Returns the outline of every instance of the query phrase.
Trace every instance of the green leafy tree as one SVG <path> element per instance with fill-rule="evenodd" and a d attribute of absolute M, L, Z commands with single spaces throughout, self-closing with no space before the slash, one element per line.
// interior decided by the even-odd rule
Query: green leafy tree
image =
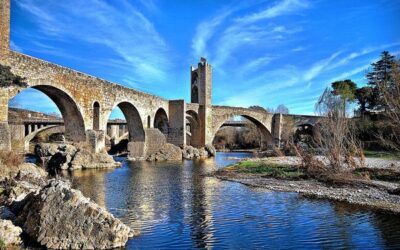
<path fill-rule="evenodd" d="M 359 110 L 361 113 L 365 113 L 370 107 L 369 106 L 370 99 L 372 98 L 373 93 L 373 89 L 369 86 L 363 86 L 365 87 L 358 88 L 355 92 L 355 96 L 358 102 L 359 106 Z"/>
<path fill-rule="evenodd" d="M 11 71 L 11 67 L 2 65 L 0 63 L 0 87 L 7 87 L 14 86 L 23 87 L 27 87 L 27 85 L 25 81 L 24 83 L 24 78 L 21 77 L 12 73 Z"/>
<path fill-rule="evenodd" d="M 372 94 L 369 99 L 369 105 L 370 109 L 377 110 L 386 110 L 386 106 L 381 89 L 383 87 L 389 89 L 394 85 L 393 80 L 392 73 L 393 66 L 395 63 L 395 57 L 387 51 L 382 52 L 380 60 L 372 64 L 372 69 L 366 76 L 368 80 L 368 85 L 373 89 Z"/>
<path fill-rule="evenodd" d="M 332 89 L 332 94 L 333 94 L 340 97 L 342 101 L 343 109 L 345 115 L 347 105 L 345 104 L 349 103 L 354 102 L 356 98 L 355 94 L 357 89 L 357 85 L 352 81 L 348 79 L 346 80 L 333 82 L 331 85 L 333 90 Z"/>

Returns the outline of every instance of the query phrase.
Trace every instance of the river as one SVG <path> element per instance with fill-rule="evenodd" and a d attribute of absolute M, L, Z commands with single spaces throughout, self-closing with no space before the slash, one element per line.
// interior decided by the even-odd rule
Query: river
<path fill-rule="evenodd" d="M 200 161 L 187 161 L 176 163 L 127 162 L 125 158 L 116 158 L 124 163 L 121 168 L 110 170 L 90 170 L 74 171 L 70 177 L 74 186 L 98 203 L 103 206 L 129 226 L 140 231 L 141 235 L 128 241 L 126 249 L 192 249 L 203 248 L 226 249 L 240 248 L 245 249 L 296 249 L 300 248 L 315 249 L 348 249 L 396 249 L 400 249 L 400 216 L 379 213 L 341 203 L 324 200 L 306 199 L 295 193 L 273 192 L 261 189 L 251 188 L 241 184 L 204 176 L 204 174 L 235 162 L 230 157 L 249 157 L 248 153 L 218 153 L 217 158 Z"/>

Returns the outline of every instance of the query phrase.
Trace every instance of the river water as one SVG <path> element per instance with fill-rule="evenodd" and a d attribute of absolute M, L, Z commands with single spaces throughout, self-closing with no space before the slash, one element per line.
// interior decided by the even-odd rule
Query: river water
<path fill-rule="evenodd" d="M 124 163 L 121 168 L 110 170 L 90 170 L 74 171 L 70 177 L 74 186 L 115 215 L 132 228 L 140 230 L 141 235 L 128 241 L 126 249 L 190 249 L 203 248 L 226 249 L 299 249 L 338 249 L 379 249 L 400 249 L 400 216 L 377 213 L 341 203 L 324 200 L 306 199 L 295 193 L 271 192 L 266 190 L 251 188 L 244 185 L 204 176 L 204 174 L 235 162 L 231 157 L 250 157 L 245 153 L 218 153 L 217 158 L 200 161 L 188 161 L 173 163 L 128 162 L 123 158 L 117 158 Z"/>

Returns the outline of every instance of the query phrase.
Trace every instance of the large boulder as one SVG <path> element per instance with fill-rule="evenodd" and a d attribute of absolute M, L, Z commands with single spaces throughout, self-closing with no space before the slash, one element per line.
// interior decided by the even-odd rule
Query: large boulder
<path fill-rule="evenodd" d="M 206 145 L 206 147 L 199 148 L 199 149 L 189 145 L 188 145 L 183 148 L 182 153 L 183 158 L 189 160 L 196 159 L 200 158 L 201 159 L 210 157 L 215 155 L 216 153 L 214 146 Z"/>
<path fill-rule="evenodd" d="M 13 246 L 17 246 L 22 244 L 22 241 L 20 236 L 22 232 L 21 228 L 14 225 L 10 220 L 6 220 L 0 219 L 0 238 L 3 242 L 6 248 L 4 249 L 8 249 Z"/>
<path fill-rule="evenodd" d="M 35 153 L 38 158 L 43 162 L 45 162 L 49 171 L 82 169 L 97 168 L 110 168 L 117 167 L 121 165 L 120 163 L 115 161 L 112 157 L 105 152 L 94 153 L 87 149 L 83 146 L 77 146 L 66 144 L 39 143 L 35 147 Z"/>
<path fill-rule="evenodd" d="M 159 150 L 159 151 L 155 153 L 150 155 L 147 157 L 147 161 L 181 161 L 182 159 L 182 152 L 181 148 L 169 143 L 165 143 Z"/>
<path fill-rule="evenodd" d="M 43 246 L 50 249 L 108 249 L 122 247 L 125 245 L 129 237 L 133 236 L 133 231 L 100 206 L 94 203 L 88 198 L 84 197 L 80 191 L 72 189 L 69 183 L 59 180 L 52 180 L 36 194 L 32 193 L 25 200 L 25 205 L 21 211 L 17 216 L 17 222 L 29 236 Z"/>
<path fill-rule="evenodd" d="M 70 164 L 70 169 L 84 169 L 105 168 L 112 168 L 121 166 L 121 163 L 119 162 L 114 161 L 113 157 L 109 155 L 106 153 L 93 153 L 89 151 L 84 149 L 77 152 L 74 157 Z"/>

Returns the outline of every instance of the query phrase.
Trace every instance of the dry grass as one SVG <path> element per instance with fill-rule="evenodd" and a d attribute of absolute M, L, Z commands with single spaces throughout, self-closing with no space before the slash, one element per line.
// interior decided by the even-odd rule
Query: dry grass
<path fill-rule="evenodd" d="M 8 177 L 11 173 L 15 172 L 20 164 L 24 163 L 25 159 L 24 155 L 23 154 L 19 154 L 13 151 L 6 151 L 2 150 L 4 151 L 0 151 L 0 177 Z"/>
<path fill-rule="evenodd" d="M 24 163 L 25 159 L 24 155 L 22 154 L 17 153 L 13 151 L 0 151 L 0 160 L 4 166 L 11 167 L 17 166 L 23 163 Z"/>

